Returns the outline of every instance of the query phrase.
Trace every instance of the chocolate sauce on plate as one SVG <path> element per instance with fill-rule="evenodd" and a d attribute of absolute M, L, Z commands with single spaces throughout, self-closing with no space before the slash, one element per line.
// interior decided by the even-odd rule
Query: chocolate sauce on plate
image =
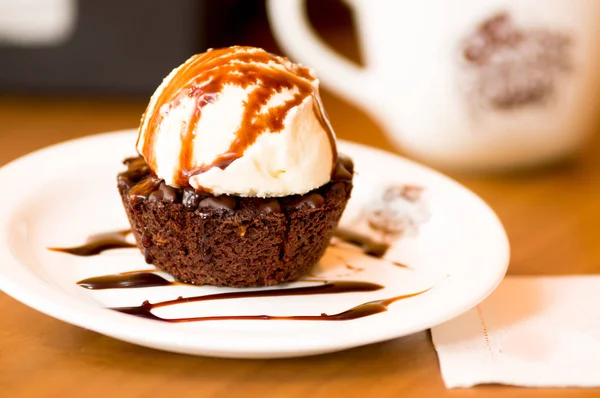
<path fill-rule="evenodd" d="M 362 249 L 365 254 L 378 258 L 382 258 L 390 247 L 388 244 L 380 242 L 375 241 L 368 237 L 345 229 L 338 228 L 334 232 L 334 236 L 350 244 L 357 246 Z"/>
<path fill-rule="evenodd" d="M 129 230 L 122 230 L 99 234 L 90 236 L 85 244 L 79 246 L 67 248 L 49 248 L 49 250 L 80 256 L 90 256 L 97 255 L 107 250 L 127 248 L 134 248 L 136 245 L 126 241 L 126 236 L 132 231 L 128 229 Z"/>
<path fill-rule="evenodd" d="M 139 307 L 126 307 L 127 312 L 133 308 L 146 308 L 153 309 L 173 305 L 185 303 L 208 301 L 231 299 L 267 297 L 300 296 L 357 292 L 367 292 L 381 290 L 383 286 L 371 282 L 349 281 L 333 281 L 323 284 L 285 289 L 265 289 L 259 290 L 239 291 L 181 298 L 151 304 L 146 302 Z M 112 308 L 112 309 L 123 312 L 123 308 Z"/>
<path fill-rule="evenodd" d="M 124 273 L 99 276 L 85 279 L 76 283 L 86 289 L 93 290 L 117 289 L 128 288 L 139 288 L 165 286 L 177 285 L 180 282 L 172 282 L 150 271 L 136 271 Z"/>
<path fill-rule="evenodd" d="M 335 314 L 277 316 L 265 315 L 242 315 L 195 317 L 168 319 L 159 317 L 151 313 L 154 309 L 173 305 L 196 302 L 231 299 L 313 295 L 376 291 L 382 289 L 382 285 L 369 282 L 353 281 L 333 281 L 311 280 L 313 282 L 324 282 L 318 285 L 281 289 L 269 289 L 242 291 L 185 297 L 154 303 L 145 300 L 140 306 L 110 308 L 116 311 L 145 318 L 171 323 L 177 323 L 222 320 L 287 320 L 310 321 L 341 321 L 357 319 L 387 311 L 389 305 L 397 301 L 417 296 L 428 290 L 364 303 L 345 311 Z M 76 283 L 86 289 L 95 290 L 168 286 L 180 283 L 169 281 L 149 270 L 142 270 L 88 278 Z M 90 237 L 85 245 L 69 248 L 49 248 L 52 250 L 82 256 L 91 256 L 110 249 L 136 247 L 124 239 L 131 230 L 120 230 Z M 388 249 L 388 245 L 376 242 L 367 237 L 345 230 L 336 230 L 335 236 L 349 243 L 361 247 L 366 254 L 381 258 Z M 405 266 L 399 263 L 393 263 L 399 266 Z"/>
<path fill-rule="evenodd" d="M 286 320 L 309 321 L 344 321 L 357 319 L 380 313 L 385 312 L 392 303 L 417 296 L 428 291 L 428 290 L 402 295 L 380 300 L 376 300 L 361 304 L 348 310 L 336 314 L 304 315 L 282 316 L 260 315 L 245 315 L 193 317 L 185 318 L 174 318 L 170 319 L 159 317 L 151 312 L 157 305 L 163 303 L 152 304 L 147 301 L 140 306 L 132 307 L 112 308 L 112 309 L 123 313 L 154 320 L 171 323 L 180 323 L 204 321 L 233 320 Z M 186 302 L 184 298 L 165 302 L 171 305 Z M 282 289 L 285 291 L 294 289 Z"/>

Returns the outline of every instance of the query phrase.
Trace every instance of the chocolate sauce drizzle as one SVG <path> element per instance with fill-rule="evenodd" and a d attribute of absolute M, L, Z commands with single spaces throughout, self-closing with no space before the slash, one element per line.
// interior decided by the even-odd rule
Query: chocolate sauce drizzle
<path fill-rule="evenodd" d="M 355 246 L 361 249 L 364 254 L 380 259 L 383 258 L 389 249 L 390 245 L 386 243 L 376 241 L 364 235 L 348 230 L 338 228 L 334 232 L 334 236 L 347 243 Z M 412 269 L 411 267 L 403 263 L 396 261 L 387 261 L 390 263 L 398 267 L 408 269 Z M 352 267 L 348 268 L 352 270 Z"/>
<path fill-rule="evenodd" d="M 123 313 L 154 320 L 171 323 L 180 323 L 206 321 L 233 320 L 284 320 L 307 321 L 344 321 L 357 319 L 380 313 L 385 312 L 392 303 L 417 296 L 426 292 L 431 289 L 428 289 L 423 291 L 397 296 L 391 298 L 376 300 L 361 304 L 348 310 L 334 314 L 307 315 L 287 316 L 256 315 L 226 316 L 215 316 L 180 318 L 173 318 L 169 319 L 160 317 L 150 312 L 160 304 L 172 305 L 186 302 L 184 298 L 155 304 L 152 304 L 147 301 L 140 306 L 134 307 L 111 308 L 114 310 Z M 284 289 L 284 291 L 294 289 Z M 312 293 L 315 294 L 324 294 L 322 293 Z"/>
<path fill-rule="evenodd" d="M 368 292 L 383 289 L 383 286 L 375 283 L 355 281 L 333 281 L 323 284 L 285 289 L 267 289 L 244 291 L 246 290 L 225 293 L 221 293 L 199 296 L 195 296 L 164 301 L 152 304 L 145 302 L 140 307 L 124 307 L 125 311 L 142 307 L 152 309 L 173 305 L 187 303 L 219 300 L 249 298 L 272 297 L 295 296 L 299 296 L 356 292 Z M 123 312 L 123 308 L 111 308 L 115 310 Z"/>
<path fill-rule="evenodd" d="M 334 314 L 278 316 L 264 315 L 241 315 L 196 317 L 165 319 L 152 313 L 153 309 L 174 305 L 187 303 L 218 300 L 267 297 L 299 296 L 376 291 L 382 289 L 382 285 L 369 282 L 353 281 L 331 281 L 311 280 L 311 282 L 325 282 L 318 285 L 284 289 L 268 289 L 248 291 L 241 291 L 186 297 L 154 303 L 145 300 L 140 306 L 110 308 L 118 312 L 169 323 L 178 323 L 223 320 L 286 320 L 309 321 L 343 321 L 357 319 L 387 311 L 389 305 L 397 301 L 417 296 L 428 290 L 364 303 L 345 311 Z M 78 285 L 91 290 L 169 286 L 180 283 L 169 281 L 149 270 L 142 270 L 88 278 L 77 282 Z M 80 256 L 88 256 L 98 254 L 105 250 L 135 246 L 125 241 L 125 237 L 131 232 L 129 229 L 91 236 L 85 245 L 69 248 L 51 248 L 50 250 L 58 251 Z M 335 235 L 351 244 L 361 247 L 365 253 L 379 258 L 383 256 L 388 247 L 361 235 L 349 231 L 337 230 Z M 400 267 L 404 264 L 394 263 Z"/>
<path fill-rule="evenodd" d="M 126 236 L 132 231 L 128 229 L 126 230 L 119 230 L 90 236 L 85 244 L 79 246 L 67 248 L 49 248 L 49 250 L 59 252 L 80 256 L 90 256 L 97 255 L 107 250 L 126 248 L 135 248 L 136 245 L 126 241 Z"/>
<path fill-rule="evenodd" d="M 125 288 L 140 288 L 166 286 L 179 285 L 179 282 L 170 281 L 151 271 L 136 271 L 124 273 L 94 277 L 85 279 L 77 282 L 78 285 L 90 290 L 120 289 Z"/>
<path fill-rule="evenodd" d="M 181 144 L 180 163 L 174 179 L 175 185 L 182 187 L 189 187 L 189 178 L 215 167 L 225 169 L 235 160 L 241 157 L 248 146 L 252 145 L 263 132 L 277 133 L 283 129 L 285 119 L 290 110 L 299 105 L 309 96 L 313 98 L 314 113 L 328 136 L 335 166 L 337 153 L 334 133 L 326 117 L 316 88 L 312 84 L 315 80 L 309 69 L 295 65 L 285 58 L 272 55 L 260 49 L 236 46 L 227 48 L 212 50 L 193 56 L 175 71 L 162 89 L 151 102 L 142 118 L 140 139 L 144 139 L 141 153 L 153 170 L 156 170 L 154 143 L 158 128 L 166 112 L 178 105 L 185 96 L 194 99 L 196 107 L 181 134 Z M 254 87 L 247 98 L 241 123 L 229 148 L 225 151 L 211 164 L 197 165 L 193 163 L 194 138 L 197 125 L 202 115 L 203 107 L 215 101 L 222 91 L 225 85 L 234 85 L 245 89 L 250 86 Z M 267 112 L 262 112 L 264 107 L 274 95 L 285 90 L 296 90 L 296 94 L 280 106 L 269 108 Z"/>
<path fill-rule="evenodd" d="M 334 236 L 348 243 L 358 247 L 367 255 L 378 258 L 382 258 L 388 250 L 390 246 L 386 243 L 380 242 L 373 240 L 366 236 L 347 230 L 338 228 L 334 232 Z"/>

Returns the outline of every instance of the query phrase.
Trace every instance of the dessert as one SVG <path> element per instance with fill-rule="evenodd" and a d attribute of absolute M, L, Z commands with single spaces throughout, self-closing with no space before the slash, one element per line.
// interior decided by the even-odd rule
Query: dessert
<path fill-rule="evenodd" d="M 296 279 L 309 272 L 325 252 L 352 191 L 353 165 L 351 159 L 337 154 L 335 136 L 323 110 L 318 90 L 318 82 L 313 71 L 257 48 L 236 46 L 195 55 L 168 75 L 152 97 L 141 122 L 137 144 L 139 157 L 124 160 L 127 170 L 118 175 L 118 188 L 138 246 L 148 262 L 184 282 L 236 287 L 271 285 Z"/>

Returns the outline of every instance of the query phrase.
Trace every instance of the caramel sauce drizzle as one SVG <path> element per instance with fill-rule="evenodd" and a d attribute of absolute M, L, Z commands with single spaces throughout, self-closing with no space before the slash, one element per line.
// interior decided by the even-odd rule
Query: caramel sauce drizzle
<path fill-rule="evenodd" d="M 154 144 L 157 131 L 165 113 L 186 97 L 194 98 L 195 102 L 193 113 L 180 134 L 181 144 L 180 163 L 174 179 L 175 183 L 181 187 L 188 187 L 190 177 L 204 172 L 214 167 L 224 169 L 234 161 L 242 156 L 246 148 L 254 143 L 263 132 L 277 133 L 283 129 L 285 118 L 290 110 L 299 105 L 309 96 L 313 97 L 314 112 L 323 128 L 327 133 L 331 145 L 334 166 L 337 158 L 337 152 L 334 133 L 326 117 L 317 89 L 311 84 L 315 79 L 311 74 L 309 69 L 294 65 L 285 58 L 272 55 L 260 49 L 236 46 L 228 48 L 212 50 L 193 56 L 174 72 L 171 78 L 157 95 L 154 107 L 149 106 L 142 118 L 141 127 L 146 136 L 142 150 L 142 154 L 152 169 L 156 170 Z M 193 142 L 197 125 L 202 115 L 203 107 L 215 101 L 222 91 L 225 85 L 234 85 L 245 89 L 250 86 L 255 86 L 248 96 L 241 123 L 229 148 L 211 164 L 195 165 L 193 159 Z M 296 92 L 294 96 L 282 104 L 262 112 L 263 108 L 275 94 L 296 88 Z"/>

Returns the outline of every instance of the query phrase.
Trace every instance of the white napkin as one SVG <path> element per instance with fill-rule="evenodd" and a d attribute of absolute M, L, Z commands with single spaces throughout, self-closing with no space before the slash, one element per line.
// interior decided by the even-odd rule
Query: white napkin
<path fill-rule="evenodd" d="M 476 308 L 457 318 L 432 329 L 433 342 L 438 355 L 443 378 L 447 388 L 466 387 L 488 383 L 500 383 L 520 386 L 543 387 L 600 387 L 600 276 L 567 276 L 563 277 L 507 277 L 493 294 Z"/>

